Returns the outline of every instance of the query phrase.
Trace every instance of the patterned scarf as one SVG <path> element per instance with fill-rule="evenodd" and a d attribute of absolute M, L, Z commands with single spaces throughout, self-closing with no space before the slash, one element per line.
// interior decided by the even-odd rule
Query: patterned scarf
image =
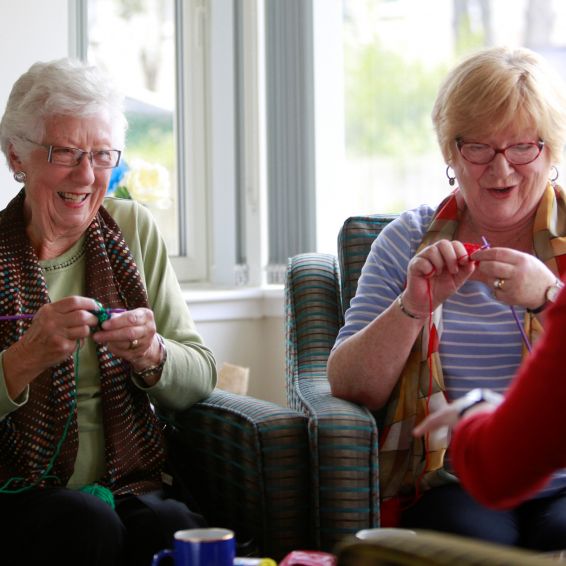
<path fill-rule="evenodd" d="M 406 364 L 386 406 L 383 429 L 380 440 L 380 492 L 387 506 L 387 499 L 398 498 L 410 502 L 419 492 L 455 479 L 443 469 L 443 462 L 448 443 L 446 430 L 436 432 L 421 440 L 413 439 L 412 430 L 428 413 L 437 410 L 446 403 L 445 387 L 438 349 L 441 332 L 442 308 L 438 307 L 433 314 L 431 324 L 426 324 L 415 342 Z M 566 195 L 560 187 L 548 184 L 537 209 L 534 223 L 533 240 L 535 255 L 559 277 L 566 272 Z M 441 239 L 452 240 L 456 233 L 463 210 L 458 208 L 457 190 L 440 204 L 426 233 L 417 251 Z M 536 317 L 526 312 L 523 328 L 532 344 L 541 332 L 542 328 Z M 524 346 L 523 357 L 528 353 Z"/>
<path fill-rule="evenodd" d="M 11 483 L 10 489 L 36 483 L 47 468 L 57 445 L 63 437 L 70 410 L 74 407 L 74 413 L 59 454 L 49 475 L 38 483 L 40 487 L 51 485 L 65 486 L 73 472 L 78 446 L 78 431 L 75 399 L 77 394 L 74 373 L 74 361 L 71 355 L 67 360 L 44 372 L 31 383 L 28 402 L 0 422 L 0 482 L 15 478 Z M 97 345 L 97 356 L 99 361 L 105 448 L 106 473 L 99 483 L 118 495 L 127 493 L 140 494 L 160 487 L 160 475 L 164 456 L 164 445 L 159 424 L 151 408 L 147 395 L 131 383 L 129 363 L 111 354 L 105 346 Z M 135 308 L 148 306 L 147 295 L 135 262 L 116 223 L 102 206 L 86 233 L 86 295 L 97 300 L 106 308 Z M 49 302 L 48 289 L 36 255 L 27 237 L 23 211 L 25 193 L 23 189 L 9 204 L 0 216 L 0 314 L 35 313 L 42 305 Z M 31 325 L 31 320 L 0 323 L 0 348 L 5 349 L 20 338 Z"/>

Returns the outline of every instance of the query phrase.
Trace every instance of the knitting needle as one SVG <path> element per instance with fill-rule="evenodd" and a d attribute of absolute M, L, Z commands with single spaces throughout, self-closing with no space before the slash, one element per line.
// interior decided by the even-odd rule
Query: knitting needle
<path fill-rule="evenodd" d="M 529 340 L 519 319 L 515 309 L 513 305 L 510 305 L 510 309 L 514 318 L 516 324 L 521 334 L 524 343 L 528 351 L 530 352 L 532 351 L 532 347 Z M 490 244 L 489 244 L 484 236 L 482 236 L 482 240 L 485 248 L 490 248 Z"/>
<path fill-rule="evenodd" d="M 35 315 L 35 313 L 24 313 L 16 315 L 0 315 L 0 321 L 13 321 L 25 319 L 32 319 Z M 106 309 L 106 313 L 107 312 L 111 314 L 116 314 L 126 312 L 127 309 L 119 308 L 112 309 Z"/>

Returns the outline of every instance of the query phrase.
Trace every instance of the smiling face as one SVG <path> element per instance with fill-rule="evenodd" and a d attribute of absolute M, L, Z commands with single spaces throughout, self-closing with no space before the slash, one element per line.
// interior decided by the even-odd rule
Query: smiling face
<path fill-rule="evenodd" d="M 525 165 L 511 165 L 502 153 L 497 153 L 492 161 L 485 165 L 476 165 L 465 160 L 457 149 L 453 152 L 455 157 L 452 164 L 462 193 L 470 213 L 478 225 L 500 230 L 513 228 L 520 225 L 533 214 L 541 198 L 549 179 L 551 164 L 549 151 L 544 147 L 537 159 Z M 496 149 L 501 149 L 513 144 L 528 142 L 535 142 L 539 140 L 536 129 L 531 127 L 515 128 L 510 127 L 500 133 L 472 139 L 464 136 L 463 142 L 471 141 L 490 145 Z"/>
<path fill-rule="evenodd" d="M 28 235 L 40 258 L 57 255 L 72 246 L 87 229 L 97 212 L 104 198 L 111 174 L 112 169 L 93 168 L 86 154 L 77 166 L 71 167 L 53 164 L 47 161 L 48 149 L 37 146 L 26 158 L 19 160 L 15 155 L 11 156 L 13 170 L 22 170 L 26 173 L 25 194 L 25 211 Z M 63 116 L 55 116 L 46 120 L 44 140 L 32 140 L 43 144 L 77 148 L 87 151 L 114 148 L 111 123 L 105 112 L 87 117 Z"/>

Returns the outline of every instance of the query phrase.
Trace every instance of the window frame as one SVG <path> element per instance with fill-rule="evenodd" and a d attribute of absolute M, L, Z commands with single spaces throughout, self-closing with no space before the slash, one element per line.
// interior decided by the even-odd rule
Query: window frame
<path fill-rule="evenodd" d="M 209 279 L 209 253 L 208 239 L 209 221 L 207 192 L 209 149 L 208 137 L 209 107 L 208 55 L 209 51 L 209 8 L 207 0 L 173 0 L 175 13 L 176 75 L 176 105 L 174 129 L 176 140 L 176 157 L 178 180 L 179 255 L 169 257 L 179 280 L 186 283 L 202 282 Z M 88 37 L 88 0 L 78 0 L 69 3 L 69 55 L 83 60 L 87 59 Z M 195 32 L 190 35 L 187 30 Z"/>

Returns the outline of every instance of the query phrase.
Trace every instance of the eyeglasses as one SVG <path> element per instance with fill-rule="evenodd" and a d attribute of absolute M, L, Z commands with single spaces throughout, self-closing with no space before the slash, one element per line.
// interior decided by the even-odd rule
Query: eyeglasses
<path fill-rule="evenodd" d="M 87 156 L 93 168 L 114 168 L 120 163 L 121 151 L 113 149 L 90 151 L 86 151 L 76 148 L 42 144 L 33 141 L 26 138 L 28 142 L 38 146 L 46 148 L 48 151 L 47 162 L 68 167 L 78 166 L 85 155 Z"/>
<path fill-rule="evenodd" d="M 490 163 L 498 153 L 502 153 L 510 164 L 517 165 L 525 165 L 537 159 L 541 152 L 544 146 L 544 141 L 521 143 L 513 144 L 501 149 L 495 149 L 491 145 L 473 142 L 464 142 L 460 139 L 456 139 L 456 143 L 462 157 L 473 164 L 484 165 Z"/>

